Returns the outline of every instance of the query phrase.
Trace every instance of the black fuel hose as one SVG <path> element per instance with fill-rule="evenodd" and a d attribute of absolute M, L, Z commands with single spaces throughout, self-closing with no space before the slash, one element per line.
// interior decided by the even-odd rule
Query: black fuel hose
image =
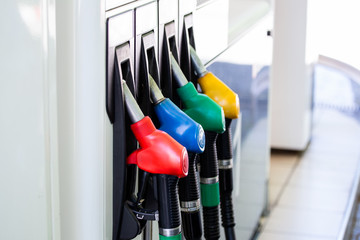
<path fill-rule="evenodd" d="M 226 119 L 226 128 L 225 132 L 219 135 L 217 141 L 217 153 L 219 165 L 219 176 L 220 196 L 220 200 L 222 223 L 223 228 L 224 226 L 225 235 L 227 240 L 235 240 L 236 238 L 234 229 L 235 223 L 233 207 L 232 199 L 233 183 L 233 170 L 232 172 L 233 164 L 233 159 L 231 137 L 231 131 L 230 127 L 232 119 Z"/>
<path fill-rule="evenodd" d="M 199 182 L 196 170 L 196 166 L 198 155 L 194 153 L 189 153 L 189 169 L 188 176 L 180 179 L 179 182 L 179 194 L 181 210 L 182 222 L 184 233 L 185 238 L 189 240 L 200 240 L 202 236 L 202 226 L 200 210 L 200 201 Z"/>
<path fill-rule="evenodd" d="M 158 192 L 159 222 L 159 229 L 160 239 L 164 240 L 166 239 L 177 240 L 181 240 L 181 225 L 179 205 L 178 194 L 177 186 L 179 178 L 175 176 L 169 175 L 159 174 L 161 175 L 156 175 L 157 179 Z"/>
<path fill-rule="evenodd" d="M 218 134 L 214 132 L 209 131 L 205 131 L 206 141 L 206 147 L 204 152 L 200 156 L 200 176 L 201 198 L 203 209 L 204 233 L 205 239 L 209 240 L 220 239 L 219 213 L 219 187 L 218 164 L 216 146 L 216 141 Z"/>

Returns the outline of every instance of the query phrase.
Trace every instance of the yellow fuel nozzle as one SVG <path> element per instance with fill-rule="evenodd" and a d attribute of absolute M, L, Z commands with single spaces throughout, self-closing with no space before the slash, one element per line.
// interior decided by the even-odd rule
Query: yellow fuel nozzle
<path fill-rule="evenodd" d="M 240 104 L 239 100 L 238 95 L 234 92 L 224 83 L 212 73 L 207 71 L 205 67 L 202 63 L 195 50 L 190 46 L 190 52 L 192 65 L 196 74 L 198 78 L 198 82 L 203 92 L 217 103 L 222 107 L 224 111 L 225 117 L 230 119 L 234 119 L 239 117 L 240 108 Z"/>

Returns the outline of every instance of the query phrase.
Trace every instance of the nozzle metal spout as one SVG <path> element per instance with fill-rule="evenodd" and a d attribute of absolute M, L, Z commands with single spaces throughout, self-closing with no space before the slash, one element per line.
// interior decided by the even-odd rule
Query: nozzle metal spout
<path fill-rule="evenodd" d="M 151 75 L 150 74 L 148 75 L 150 83 L 150 87 L 151 97 L 154 104 L 157 104 L 164 100 L 165 98 L 162 93 L 160 89 Z"/>
<path fill-rule="evenodd" d="M 173 53 L 170 53 L 171 63 L 172 70 L 174 79 L 175 79 L 179 87 L 181 87 L 187 84 L 188 82 L 188 81 L 182 71 L 176 60 L 172 54 Z"/>
<path fill-rule="evenodd" d="M 199 78 L 203 76 L 208 72 L 207 70 L 200 59 L 195 50 L 191 45 L 190 47 L 190 54 L 192 65 L 194 69 L 196 76 Z"/>
<path fill-rule="evenodd" d="M 144 118 L 144 115 L 141 110 L 135 99 L 127 85 L 125 81 L 123 80 L 122 79 L 122 83 L 125 101 L 125 105 L 129 115 L 130 119 L 134 124 Z"/>

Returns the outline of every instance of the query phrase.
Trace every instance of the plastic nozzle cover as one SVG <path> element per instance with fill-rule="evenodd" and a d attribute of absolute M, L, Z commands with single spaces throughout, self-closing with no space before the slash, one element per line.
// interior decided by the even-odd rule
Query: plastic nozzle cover
<path fill-rule="evenodd" d="M 225 117 L 231 119 L 235 119 L 239 117 L 240 108 L 240 104 L 239 100 L 238 95 L 234 92 L 224 83 L 214 75 L 210 72 L 208 72 L 197 80 L 203 92 L 217 103 L 224 109 Z"/>
<path fill-rule="evenodd" d="M 204 130 L 216 132 L 221 133 L 225 131 L 225 121 L 223 109 L 219 105 L 206 95 L 198 93 L 193 84 L 190 82 L 185 85 L 177 89 L 177 91 L 185 107 L 183 110 L 185 113 L 197 122 L 200 123 Z"/>
<path fill-rule="evenodd" d="M 171 100 L 167 99 L 159 103 L 155 107 L 155 111 L 160 122 L 161 126 L 159 129 L 166 132 L 177 141 L 186 148 L 189 152 L 200 153 L 204 152 L 205 144 L 205 135 L 202 126 L 193 120 L 176 106 Z"/>
<path fill-rule="evenodd" d="M 145 118 L 131 125 L 131 129 L 139 143 L 141 148 L 136 150 L 128 156 L 127 161 L 128 164 L 136 164 L 141 169 L 147 172 L 155 174 L 160 174 L 173 175 L 179 177 L 179 178 L 187 176 L 189 167 L 188 158 L 188 154 L 186 148 L 180 144 L 166 133 L 156 129 L 150 118 L 146 116 Z"/>

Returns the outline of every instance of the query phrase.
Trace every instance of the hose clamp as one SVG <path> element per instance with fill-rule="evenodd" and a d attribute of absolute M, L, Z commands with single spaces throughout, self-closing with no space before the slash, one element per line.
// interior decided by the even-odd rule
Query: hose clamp
<path fill-rule="evenodd" d="M 218 168 L 221 169 L 232 169 L 233 167 L 233 159 L 231 158 L 232 159 L 228 159 L 218 160 Z"/>
<path fill-rule="evenodd" d="M 200 199 L 196 199 L 198 200 L 190 201 L 182 201 L 180 202 L 181 206 L 181 211 L 184 212 L 192 212 L 199 211 L 200 207 Z"/>
<path fill-rule="evenodd" d="M 217 175 L 216 177 L 202 178 L 200 178 L 200 183 L 205 184 L 214 184 L 219 182 L 219 178 Z"/>
<path fill-rule="evenodd" d="M 167 229 L 163 228 L 159 228 L 159 234 L 166 237 L 170 237 L 175 236 L 181 233 L 181 226 L 177 226 L 179 227 Z"/>

